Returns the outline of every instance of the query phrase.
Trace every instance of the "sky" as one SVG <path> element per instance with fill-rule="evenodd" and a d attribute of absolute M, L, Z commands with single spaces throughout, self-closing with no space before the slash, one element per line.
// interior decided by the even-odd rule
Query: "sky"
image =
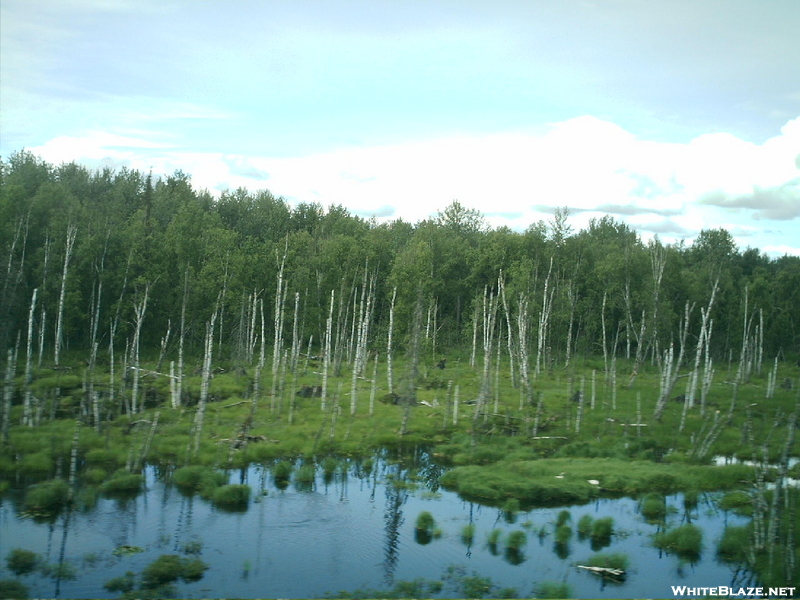
<path fill-rule="evenodd" d="M 606 214 L 625 222 L 647 239 L 689 243 L 704 229 L 725 227 L 742 249 L 753 246 L 772 256 L 800 255 L 800 4 L 799 0 L 291 0 L 2 0 L 0 7 L 0 156 L 26 149 L 55 164 L 74 161 L 91 168 L 128 166 L 163 176 L 182 170 L 196 187 L 218 195 L 226 189 L 267 190 L 291 203 L 340 204 L 366 219 L 419 221 L 431 217 L 454 201 L 483 212 L 489 224 L 521 231 L 567 206 L 575 231 Z"/>

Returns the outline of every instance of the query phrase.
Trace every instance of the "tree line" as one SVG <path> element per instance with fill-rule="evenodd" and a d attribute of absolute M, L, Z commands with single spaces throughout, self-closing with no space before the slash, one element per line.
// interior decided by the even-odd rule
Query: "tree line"
<path fill-rule="evenodd" d="M 572 230 L 567 209 L 557 211 L 551 220 L 535 222 L 523 232 L 488 226 L 481 214 L 454 201 L 431 218 L 413 224 L 399 219 L 381 223 L 354 215 L 342 206 L 289 202 L 266 191 L 228 190 L 217 198 L 192 186 L 189 176 L 179 171 L 165 178 L 126 168 L 90 170 L 75 163 L 53 165 L 24 150 L 0 163 L 0 350 L 22 349 L 41 364 L 58 364 L 65 355 L 102 363 L 115 348 L 135 347 L 154 359 L 175 355 L 179 342 L 195 358 L 203 353 L 208 323 L 213 313 L 218 356 L 231 361 L 252 361 L 256 340 L 274 340 L 273 353 L 290 343 L 317 354 L 331 337 L 366 336 L 363 344 L 380 351 L 393 331 L 398 347 L 410 344 L 415 319 L 433 359 L 455 349 L 487 348 L 486 331 L 498 341 L 492 347 L 520 360 L 530 352 L 531 370 L 568 366 L 575 357 L 630 358 L 635 368 L 649 361 L 662 363 L 669 352 L 685 364 L 702 356 L 738 362 L 746 355 L 759 370 L 766 357 L 796 360 L 800 346 L 800 257 L 770 258 L 755 248 L 739 249 L 728 230 L 704 229 L 692 244 L 643 241 L 636 231 L 609 216 L 593 219 L 585 230 Z"/>

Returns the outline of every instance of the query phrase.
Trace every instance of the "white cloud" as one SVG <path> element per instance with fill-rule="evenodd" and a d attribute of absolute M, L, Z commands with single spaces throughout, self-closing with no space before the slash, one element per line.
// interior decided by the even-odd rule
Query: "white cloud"
<path fill-rule="evenodd" d="M 404 144 L 353 148 L 292 158 L 190 152 L 160 141 L 166 137 L 146 132 L 119 134 L 93 131 L 82 137 L 60 137 L 32 150 L 51 162 L 77 160 L 96 164 L 105 159 L 167 175 L 179 169 L 191 175 L 196 186 L 210 190 L 243 187 L 253 190 L 265 188 L 296 201 L 341 204 L 358 214 L 385 215 L 414 222 L 431 216 L 455 199 L 492 216 L 490 223 L 523 229 L 532 222 L 547 217 L 542 207 L 572 207 L 572 227 L 584 227 L 590 219 L 607 212 L 644 232 L 661 232 L 667 241 L 695 235 L 703 228 L 752 226 L 754 211 L 765 220 L 782 218 L 789 237 L 797 209 L 791 205 L 800 171 L 794 161 L 800 150 L 800 117 L 786 124 L 779 135 L 758 146 L 728 134 L 705 134 L 684 145 L 641 140 L 614 123 L 587 116 L 556 123 L 543 135 L 509 134 L 452 137 Z M 752 235 L 746 239 L 778 248 L 773 237 Z"/>

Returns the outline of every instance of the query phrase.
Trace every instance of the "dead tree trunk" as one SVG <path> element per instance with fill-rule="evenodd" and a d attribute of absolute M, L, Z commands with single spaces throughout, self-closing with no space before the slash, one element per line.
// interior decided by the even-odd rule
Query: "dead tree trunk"
<path fill-rule="evenodd" d="M 56 335 L 54 353 L 54 362 L 57 367 L 60 363 L 60 356 L 63 334 L 63 314 L 69 263 L 71 258 L 72 252 L 77 231 L 77 226 L 73 224 L 68 225 L 65 249 L 64 262 L 62 275 L 58 309 L 57 316 Z"/>

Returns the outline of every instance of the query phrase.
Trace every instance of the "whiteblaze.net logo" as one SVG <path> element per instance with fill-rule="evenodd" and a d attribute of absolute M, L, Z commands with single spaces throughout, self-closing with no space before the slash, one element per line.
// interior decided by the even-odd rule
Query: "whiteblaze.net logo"
<path fill-rule="evenodd" d="M 671 586 L 673 595 L 676 596 L 702 596 L 706 597 L 711 596 L 752 598 L 759 598 L 764 596 L 771 597 L 794 597 L 795 593 L 796 587 L 779 587 L 771 588 L 749 587 L 737 587 L 739 588 L 725 586 L 707 587 Z"/>

